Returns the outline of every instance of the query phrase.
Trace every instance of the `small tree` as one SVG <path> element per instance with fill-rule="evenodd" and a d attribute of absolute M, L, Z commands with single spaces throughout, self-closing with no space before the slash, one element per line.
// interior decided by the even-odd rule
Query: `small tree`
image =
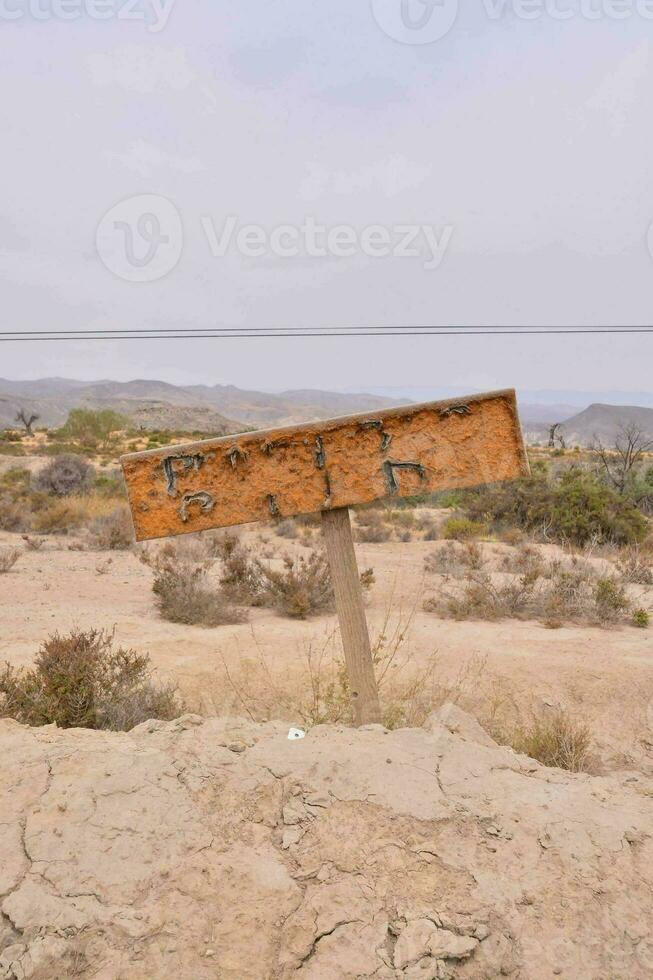
<path fill-rule="evenodd" d="M 40 419 L 40 415 L 36 413 L 28 413 L 25 409 L 21 408 L 15 417 L 15 421 L 23 425 L 28 436 L 33 436 L 33 426 L 36 421 Z"/>
<path fill-rule="evenodd" d="M 62 437 L 75 439 L 85 445 L 107 447 L 113 434 L 125 428 L 128 423 L 126 418 L 111 409 L 96 410 L 92 409 L 78 408 L 70 411 L 66 422 L 61 431 Z"/>
<path fill-rule="evenodd" d="M 653 439 L 649 438 L 635 423 L 627 423 L 619 427 L 613 446 L 609 449 L 605 448 L 599 438 L 595 437 L 591 449 L 607 481 L 619 494 L 624 495 L 631 486 L 637 470 L 643 460 L 646 453 L 653 451 Z"/>

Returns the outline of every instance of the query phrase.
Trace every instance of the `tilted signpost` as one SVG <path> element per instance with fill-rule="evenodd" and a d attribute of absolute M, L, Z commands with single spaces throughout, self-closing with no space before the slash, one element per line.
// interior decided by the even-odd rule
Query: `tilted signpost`
<path fill-rule="evenodd" d="M 379 700 L 349 517 L 348 507 L 384 499 L 513 480 L 529 473 L 513 390 L 507 390 L 460 399 L 407 406 L 391 410 L 219 438 L 127 455 L 122 460 L 136 536 L 141 541 L 321 511 L 324 537 L 330 566 L 356 725 L 380 721 Z"/>

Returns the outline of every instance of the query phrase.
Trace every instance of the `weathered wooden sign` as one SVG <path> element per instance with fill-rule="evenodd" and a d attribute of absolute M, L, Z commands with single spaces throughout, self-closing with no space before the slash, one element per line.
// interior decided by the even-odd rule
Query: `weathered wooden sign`
<path fill-rule="evenodd" d="M 407 406 L 398 409 L 216 439 L 128 455 L 122 461 L 138 541 L 367 503 L 375 500 L 513 479 L 525 473 L 527 469 L 514 392 L 505 391 L 450 401 Z"/>
<path fill-rule="evenodd" d="M 352 696 L 356 724 L 380 721 L 380 707 L 347 507 L 382 499 L 511 480 L 529 473 L 513 389 L 465 398 L 417 405 L 284 428 L 242 434 L 127 455 L 122 460 L 137 540 L 146 540 L 302 514 L 321 512 Z"/>

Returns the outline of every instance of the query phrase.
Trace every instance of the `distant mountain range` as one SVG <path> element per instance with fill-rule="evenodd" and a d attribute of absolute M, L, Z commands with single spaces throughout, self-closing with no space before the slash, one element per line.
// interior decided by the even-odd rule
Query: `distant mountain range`
<path fill-rule="evenodd" d="M 112 408 L 147 429 L 170 429 L 219 435 L 251 427 L 261 428 L 388 408 L 394 405 L 470 393 L 451 390 L 444 392 L 416 390 L 413 399 L 401 397 L 390 388 L 387 395 L 306 390 L 296 390 L 277 393 L 243 390 L 234 386 L 216 385 L 179 386 L 158 380 L 110 381 L 85 382 L 58 378 L 30 381 L 0 380 L 0 429 L 13 426 L 18 408 L 39 414 L 39 425 L 54 427 L 64 423 L 70 410 L 76 407 Z M 653 440 L 653 408 L 595 403 L 579 412 L 575 394 L 565 392 L 570 402 L 541 404 L 520 401 L 520 415 L 527 442 L 547 441 L 550 424 L 562 422 L 561 432 L 568 446 L 588 446 L 596 436 L 608 445 L 613 442 L 621 425 L 633 423 Z"/>
<path fill-rule="evenodd" d="M 259 428 L 314 420 L 390 407 L 395 404 L 407 404 L 407 399 L 395 399 L 374 395 L 305 390 L 289 391 L 277 394 L 243 390 L 232 386 L 179 386 L 155 380 L 81 382 L 67 379 L 54 378 L 31 381 L 13 381 L 0 379 L 0 428 L 12 427 L 18 408 L 40 415 L 39 425 L 55 427 L 64 423 L 70 410 L 77 407 L 112 408 L 148 429 L 165 428 L 219 434 L 238 431 L 246 426 Z"/>

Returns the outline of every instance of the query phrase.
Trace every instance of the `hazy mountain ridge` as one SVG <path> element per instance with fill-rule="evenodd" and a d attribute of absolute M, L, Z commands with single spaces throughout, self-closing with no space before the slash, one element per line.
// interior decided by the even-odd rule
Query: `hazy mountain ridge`
<path fill-rule="evenodd" d="M 287 391 L 280 394 L 244 390 L 230 385 L 207 386 L 203 385 L 179 386 L 158 380 L 138 379 L 127 382 L 104 381 L 86 382 L 55 378 L 30 381 L 11 381 L 0 378 L 0 428 L 12 426 L 19 407 L 39 415 L 39 424 L 50 427 L 63 425 L 71 409 L 76 407 L 111 408 L 124 414 L 146 428 L 174 428 L 208 432 L 237 431 L 245 427 L 275 426 L 391 407 L 395 404 L 407 404 L 405 399 L 395 400 L 374 395 L 319 391 Z"/>

